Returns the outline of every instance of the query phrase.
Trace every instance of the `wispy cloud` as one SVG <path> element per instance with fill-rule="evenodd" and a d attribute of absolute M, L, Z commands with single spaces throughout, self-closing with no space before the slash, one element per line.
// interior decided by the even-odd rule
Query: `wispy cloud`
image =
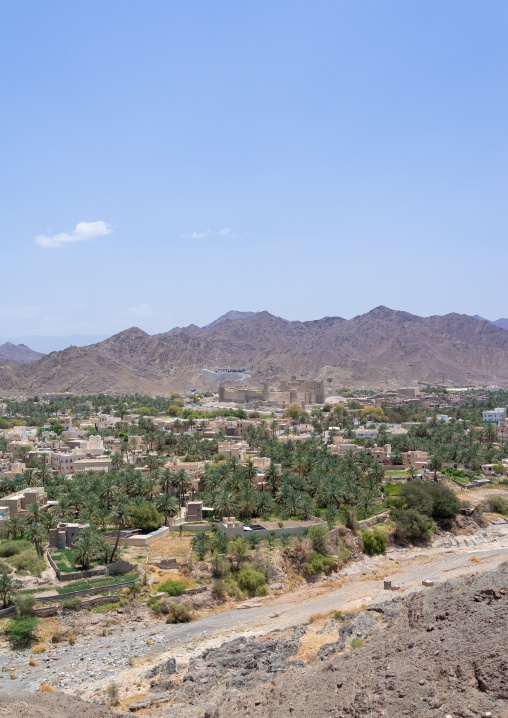
<path fill-rule="evenodd" d="M 97 221 L 93 222 L 79 222 L 71 233 L 62 233 L 54 235 L 37 235 L 34 240 L 38 245 L 44 248 L 57 248 L 65 246 L 66 244 L 83 241 L 106 235 L 112 232 L 111 226 L 103 221 Z"/>
<path fill-rule="evenodd" d="M 231 227 L 226 226 L 218 230 L 214 230 L 208 229 L 205 231 L 194 231 L 189 235 L 182 235 L 182 237 L 189 237 L 193 239 L 201 239 L 205 238 L 209 236 L 218 235 L 226 235 L 233 231 Z"/>
<path fill-rule="evenodd" d="M 125 313 L 126 315 L 143 316 L 147 316 L 151 315 L 155 312 L 153 308 L 150 304 L 142 303 L 136 306 L 128 308 Z"/>

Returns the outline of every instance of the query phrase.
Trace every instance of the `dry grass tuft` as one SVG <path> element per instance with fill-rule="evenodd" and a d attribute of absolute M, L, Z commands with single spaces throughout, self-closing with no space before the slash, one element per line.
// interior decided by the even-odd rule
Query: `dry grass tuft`
<path fill-rule="evenodd" d="M 51 686 L 47 681 L 44 681 L 41 685 L 41 692 L 45 693 L 54 692 L 55 692 L 56 689 Z"/>
<path fill-rule="evenodd" d="M 312 614 L 309 618 L 309 621 L 311 624 L 316 622 L 324 620 L 328 617 L 329 613 L 314 613 L 316 614 Z"/>
<path fill-rule="evenodd" d="M 34 646 L 32 650 L 32 654 L 40 654 L 44 652 L 45 652 L 46 649 L 44 645 L 42 644 L 38 644 Z"/>
<path fill-rule="evenodd" d="M 33 659 L 30 659 L 29 662 L 29 666 L 31 667 L 35 667 L 39 665 L 39 662 Z"/>
<path fill-rule="evenodd" d="M 469 561 L 473 563 L 478 564 L 482 563 L 482 561 L 479 557 L 473 556 L 471 557 L 469 557 L 468 560 Z"/>

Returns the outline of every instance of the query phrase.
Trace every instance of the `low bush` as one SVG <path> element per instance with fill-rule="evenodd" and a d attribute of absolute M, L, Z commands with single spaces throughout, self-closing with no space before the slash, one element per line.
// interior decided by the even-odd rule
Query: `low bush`
<path fill-rule="evenodd" d="M 305 571 L 308 576 L 312 576 L 321 573 L 329 574 L 336 569 L 336 561 L 332 556 L 328 556 L 315 552 L 310 555 L 308 562 L 305 565 Z"/>
<path fill-rule="evenodd" d="M 3 559 L 0 559 L 0 573 L 5 573 L 9 574 L 13 572 L 13 567 Z"/>
<path fill-rule="evenodd" d="M 365 644 L 364 643 L 361 639 L 355 638 L 354 637 L 351 641 L 350 646 L 351 649 L 357 649 L 363 646 Z"/>
<path fill-rule="evenodd" d="M 39 622 L 35 617 L 23 616 L 18 616 L 8 623 L 6 631 L 13 645 L 21 647 L 28 645 L 36 639 L 36 630 Z"/>
<path fill-rule="evenodd" d="M 14 604 L 16 608 L 18 615 L 22 617 L 33 616 L 36 603 L 34 596 L 29 594 L 17 594 L 14 598 Z"/>
<path fill-rule="evenodd" d="M 31 544 L 27 541 L 19 540 L 21 541 L 7 541 L 0 543 L 0 558 L 7 558 L 21 553 L 26 550 L 31 548 Z"/>
<path fill-rule="evenodd" d="M 77 597 L 73 598 L 65 599 L 61 604 L 64 609 L 71 610 L 76 610 L 80 607 L 82 603 L 82 599 L 81 599 Z"/>
<path fill-rule="evenodd" d="M 186 589 L 186 585 L 180 581 L 175 581 L 170 579 L 163 583 L 158 586 L 159 591 L 165 592 L 168 596 L 178 596 L 182 594 Z"/>
<path fill-rule="evenodd" d="M 327 528 L 323 524 L 318 526 L 314 526 L 309 529 L 308 536 L 311 542 L 312 548 L 314 552 L 325 555 L 327 548 L 327 536 L 328 532 Z"/>
<path fill-rule="evenodd" d="M 378 528 L 375 528 L 371 530 L 364 530 L 361 532 L 363 545 L 363 552 L 371 556 L 383 553 L 386 549 L 387 543 L 387 535 Z"/>
<path fill-rule="evenodd" d="M 505 501 L 501 496 L 494 496 L 489 499 L 490 506 L 493 512 L 503 515 L 508 515 L 508 505 Z"/>
<path fill-rule="evenodd" d="M 212 588 L 212 593 L 214 597 L 221 600 L 225 600 L 227 596 L 227 587 L 225 581 L 221 580 L 222 579 L 218 579 L 213 582 Z"/>
<path fill-rule="evenodd" d="M 191 621 L 191 611 L 190 607 L 186 604 L 177 605 L 175 604 L 170 604 L 169 609 L 169 614 L 165 622 L 170 624 L 177 623 L 183 623 Z"/>
<path fill-rule="evenodd" d="M 21 552 L 12 555 L 8 562 L 21 574 L 29 574 L 33 576 L 40 577 L 46 568 L 46 565 L 43 559 L 38 556 L 35 549 L 31 547 Z"/>
<path fill-rule="evenodd" d="M 246 567 L 238 572 L 237 581 L 239 588 L 252 596 L 266 595 L 267 592 L 266 587 L 266 577 L 264 573 L 251 567 Z"/>
<path fill-rule="evenodd" d="M 428 540 L 434 531 L 435 527 L 431 519 L 427 516 L 414 509 L 393 508 L 391 511 L 391 517 L 396 526 L 396 530 L 395 535 L 398 540 L 419 542 Z"/>

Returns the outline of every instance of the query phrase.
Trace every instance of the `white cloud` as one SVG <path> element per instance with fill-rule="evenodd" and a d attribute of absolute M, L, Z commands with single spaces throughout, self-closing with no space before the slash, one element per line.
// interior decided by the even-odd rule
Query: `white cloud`
<path fill-rule="evenodd" d="M 37 235 L 34 240 L 38 245 L 44 248 L 58 248 L 67 244 L 86 240 L 109 234 L 112 230 L 108 224 L 103 221 L 98 221 L 94 222 L 79 222 L 71 233 L 62 233 L 54 235 Z"/>
<path fill-rule="evenodd" d="M 144 303 L 139 304 L 126 310 L 126 314 L 130 315 L 139 316 L 147 316 L 153 314 L 154 311 L 151 305 Z"/>
<path fill-rule="evenodd" d="M 193 239 L 201 239 L 206 237 L 210 235 L 224 235 L 228 234 L 232 231 L 231 227 L 226 226 L 216 231 L 209 229 L 203 232 L 195 231 L 191 233 L 193 234 L 187 235 L 182 235 L 182 237 L 189 237 Z"/>

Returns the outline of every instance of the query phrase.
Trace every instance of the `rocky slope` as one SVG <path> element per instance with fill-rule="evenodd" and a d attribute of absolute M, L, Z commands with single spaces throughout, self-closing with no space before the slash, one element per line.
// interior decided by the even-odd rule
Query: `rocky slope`
<path fill-rule="evenodd" d="M 438 587 L 380 604 L 372 604 L 368 610 L 346 615 L 340 620 L 330 618 L 317 624 L 307 624 L 255 638 L 241 638 L 205 652 L 191 663 L 184 676 L 172 675 L 170 680 L 153 681 L 152 692 L 137 708 L 143 712 L 157 705 L 157 692 L 163 692 L 168 712 L 176 718 L 226 718 L 233 715 L 242 718 L 323 718 L 330 715 L 353 718 L 441 717 L 449 715 L 470 718 L 490 715 L 500 718 L 508 717 L 508 622 L 506 618 L 508 599 L 508 566 L 505 562 L 496 570 L 449 581 Z M 302 660 L 310 654 L 315 656 L 308 666 Z"/>
<path fill-rule="evenodd" d="M 376 386 L 419 382 L 459 384 L 508 384 L 508 332 L 487 322 L 464 315 L 452 314 L 425 318 L 380 307 L 350 320 L 334 317 L 305 322 L 291 322 L 261 311 L 245 318 L 224 319 L 209 328 L 187 327 L 152 336 L 134 327 L 94 345 L 55 352 L 26 366 L 7 365 L 0 369 L 0 392 L 7 394 L 42 391 L 117 392 L 140 392 L 158 393 L 204 386 L 205 380 L 203 369 L 208 366 L 220 365 L 248 369 L 253 383 L 284 378 L 292 374 L 312 378 L 332 378 L 335 385 L 351 385 Z"/>

